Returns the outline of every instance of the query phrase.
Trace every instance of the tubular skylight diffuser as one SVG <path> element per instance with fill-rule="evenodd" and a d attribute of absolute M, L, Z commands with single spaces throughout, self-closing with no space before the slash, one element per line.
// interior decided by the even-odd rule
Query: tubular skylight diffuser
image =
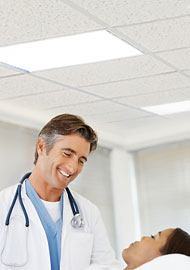
<path fill-rule="evenodd" d="M 69 36 L 43 40 L 20 44 L 3 47 L 0 48 L 0 61 L 7 64 L 30 72 L 35 71 L 60 67 L 96 62 L 120 58 L 143 54 L 141 52 L 115 36 L 104 30 L 105 31 L 99 31 L 80 34 Z"/>

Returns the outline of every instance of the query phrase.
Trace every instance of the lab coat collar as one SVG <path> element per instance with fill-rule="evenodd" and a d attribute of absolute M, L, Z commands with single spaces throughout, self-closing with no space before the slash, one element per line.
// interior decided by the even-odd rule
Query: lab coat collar
<path fill-rule="evenodd" d="M 68 195 L 65 189 L 64 188 L 63 195 L 63 227 L 66 228 L 68 227 L 73 217 L 73 215 L 71 207 L 69 200 Z"/>
<path fill-rule="evenodd" d="M 41 222 L 37 213 L 31 201 L 28 197 L 26 193 L 25 181 L 22 186 L 22 190 L 21 193 L 24 205 L 29 216 L 29 220 L 30 219 L 35 223 L 40 225 L 41 227 Z M 72 217 L 73 219 L 73 215 L 72 211 L 68 197 L 66 190 L 64 190 L 63 193 L 63 230 L 65 231 L 66 229 L 70 224 Z"/>
<path fill-rule="evenodd" d="M 36 210 L 33 204 L 27 195 L 26 192 L 25 181 L 22 185 L 21 194 L 23 201 L 25 207 L 29 217 L 29 220 L 33 220 L 31 221 L 41 226 L 41 222 Z"/>

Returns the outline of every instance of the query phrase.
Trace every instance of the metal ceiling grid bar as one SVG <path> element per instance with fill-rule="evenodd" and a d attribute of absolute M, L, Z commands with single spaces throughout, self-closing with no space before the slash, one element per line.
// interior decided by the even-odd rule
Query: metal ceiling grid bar
<path fill-rule="evenodd" d="M 175 66 L 176 65 L 171 64 L 167 61 L 165 60 L 161 57 L 152 52 L 145 47 L 135 42 L 117 29 L 115 29 L 115 27 L 110 26 L 102 20 L 95 16 L 85 9 L 81 7 L 69 0 L 62 0 L 63 2 L 79 12 L 86 16 L 93 21 L 98 24 L 105 28 L 107 31 L 124 41 L 128 43 L 143 53 L 151 56 L 155 59 L 161 62 L 179 73 L 188 78 L 190 78 L 190 75 L 186 74 Z M 185 14 L 185 17 L 188 17 L 188 15 L 186 16 Z M 164 19 L 161 20 L 164 21 Z"/>

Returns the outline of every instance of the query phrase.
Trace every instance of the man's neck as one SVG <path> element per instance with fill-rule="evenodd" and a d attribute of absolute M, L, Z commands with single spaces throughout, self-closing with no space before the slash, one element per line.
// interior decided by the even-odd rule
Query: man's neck
<path fill-rule="evenodd" d="M 55 202 L 60 200 L 62 192 L 63 191 L 52 187 L 43 179 L 42 178 L 36 169 L 35 167 L 34 169 L 28 180 L 37 193 L 40 198 L 45 201 Z"/>

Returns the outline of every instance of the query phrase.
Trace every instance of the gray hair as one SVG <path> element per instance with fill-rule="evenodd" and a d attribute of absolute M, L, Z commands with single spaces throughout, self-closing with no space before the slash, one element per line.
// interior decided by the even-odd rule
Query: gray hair
<path fill-rule="evenodd" d="M 86 141 L 90 143 L 90 152 L 95 150 L 97 146 L 97 141 L 98 139 L 96 133 L 90 126 L 85 123 L 83 119 L 78 116 L 70 114 L 63 114 L 55 117 L 48 122 L 42 129 L 39 134 L 39 138 L 43 138 L 46 151 L 47 155 L 51 149 L 56 141 L 58 141 L 63 135 L 67 135 L 75 133 L 79 134 L 82 137 L 86 139 Z M 36 165 L 38 159 L 38 155 L 37 146 L 36 148 L 34 164 Z"/>

